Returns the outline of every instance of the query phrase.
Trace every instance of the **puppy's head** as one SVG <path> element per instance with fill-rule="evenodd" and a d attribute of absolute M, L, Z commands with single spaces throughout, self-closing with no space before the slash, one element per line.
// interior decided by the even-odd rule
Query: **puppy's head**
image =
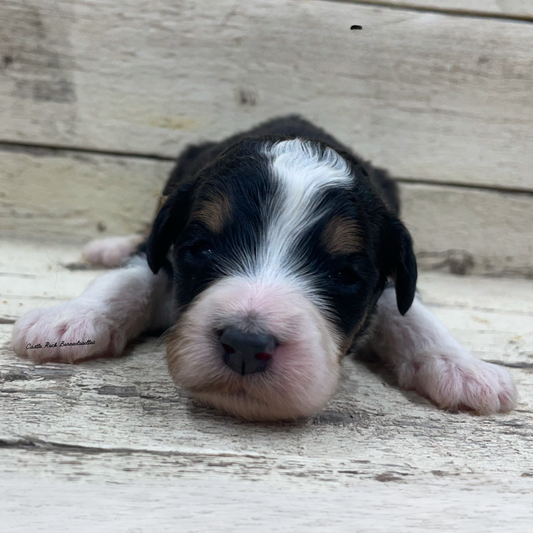
<path fill-rule="evenodd" d="M 175 189 L 157 216 L 148 244 L 147 256 L 150 267 L 157 273 L 171 249 L 179 316 L 168 341 L 168 363 L 173 378 L 202 401 L 246 419 L 281 419 L 309 415 L 323 407 L 337 388 L 340 359 L 365 328 L 388 277 L 395 280 L 399 312 L 405 313 L 413 302 L 416 280 L 416 266 L 409 235 L 401 222 L 388 211 L 355 161 L 347 153 L 342 155 L 322 143 L 300 140 L 249 139 L 231 147 L 192 181 Z"/>

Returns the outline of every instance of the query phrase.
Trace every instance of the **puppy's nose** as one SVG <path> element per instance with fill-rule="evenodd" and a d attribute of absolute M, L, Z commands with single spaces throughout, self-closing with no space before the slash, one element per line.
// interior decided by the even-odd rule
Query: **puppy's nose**
<path fill-rule="evenodd" d="M 232 327 L 224 329 L 220 337 L 220 341 L 224 350 L 224 362 L 233 370 L 242 375 L 265 371 L 267 365 L 267 361 L 271 358 L 278 344 L 273 336 L 266 334 L 259 334 L 247 333 Z"/>

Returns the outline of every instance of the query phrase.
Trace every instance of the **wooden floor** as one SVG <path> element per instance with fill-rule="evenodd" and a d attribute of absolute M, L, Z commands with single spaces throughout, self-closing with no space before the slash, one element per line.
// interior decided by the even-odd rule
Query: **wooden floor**
<path fill-rule="evenodd" d="M 515 375 L 521 398 L 517 410 L 507 415 L 484 417 L 440 411 L 414 393 L 401 392 L 389 370 L 347 357 L 343 385 L 326 410 L 312 419 L 274 424 L 248 424 L 196 404 L 173 384 L 166 369 L 164 340 L 147 337 L 131 345 L 125 357 L 78 365 L 34 365 L 17 358 L 8 345 L 14 321 L 26 311 L 76 297 L 100 271 L 66 268 L 79 260 L 79 246 L 52 244 L 48 239 L 78 241 L 137 231 L 152 220 L 159 194 L 177 155 L 187 144 L 221 139 L 278 115 L 298 113 L 325 128 L 363 157 L 388 170 L 400 181 L 404 219 L 415 240 L 420 264 L 457 273 L 533 277 L 533 98 L 533 2 L 524 0 L 244 0 L 192 1 L 0 0 L 0 235 L 13 237 L 0 242 L 0 533 L 79 532 L 350 532 L 528 532 L 533 530 L 533 280 L 422 273 L 419 287 L 428 305 L 478 357 L 505 365 Z M 350 31 L 351 24 L 363 25 L 363 31 Z"/>
<path fill-rule="evenodd" d="M 81 531 L 95 532 L 234 531 L 396 531 L 529 531 L 533 520 L 533 281 L 450 276 L 423 272 L 420 282 L 421 293 L 431 308 L 478 357 L 508 366 L 517 381 L 521 398 L 517 410 L 507 415 L 478 417 L 465 413 L 444 413 L 416 395 L 399 390 L 391 373 L 377 365 L 346 358 L 343 387 L 324 412 L 312 419 L 274 424 L 246 423 L 198 405 L 172 383 L 166 368 L 163 341 L 146 337 L 130 347 L 126 356 L 115 360 L 100 360 L 77 366 L 51 364 L 35 365 L 16 357 L 8 345 L 14 320 L 26 311 L 75 297 L 101 270 L 73 270 L 64 266 L 78 261 L 78 247 L 37 242 L 0 242 L 0 518 L 2 532 Z"/>

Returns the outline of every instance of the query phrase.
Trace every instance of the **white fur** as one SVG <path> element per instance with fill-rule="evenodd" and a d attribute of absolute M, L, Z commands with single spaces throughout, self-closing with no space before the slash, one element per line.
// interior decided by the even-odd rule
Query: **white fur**
<path fill-rule="evenodd" d="M 137 248 L 145 239 L 142 235 L 135 234 L 133 235 L 118 237 L 110 237 L 91 241 L 82 249 L 82 258 L 93 265 L 99 265 L 112 268 L 121 266 L 128 257 L 135 252 Z"/>
<path fill-rule="evenodd" d="M 388 289 L 383 294 L 378 303 L 378 313 L 370 342 L 373 349 L 384 359 L 392 364 L 397 372 L 400 386 L 406 389 L 415 390 L 442 408 L 453 409 L 466 408 L 481 414 L 487 414 L 510 411 L 517 403 L 517 391 L 513 380 L 509 373 L 502 367 L 479 360 L 473 356 L 456 341 L 440 320 L 436 317 L 417 299 L 403 318 L 397 310 L 394 290 Z"/>
<path fill-rule="evenodd" d="M 290 252 L 291 246 L 301 234 L 320 218 L 323 213 L 317 209 L 317 205 L 325 189 L 332 187 L 349 187 L 354 180 L 347 162 L 333 150 L 327 147 L 322 154 L 310 142 L 297 139 L 276 143 L 264 151 L 270 159 L 271 171 L 274 178 L 282 188 L 273 218 L 268 227 L 266 241 L 267 257 L 272 260 L 265 262 L 265 267 L 276 267 L 279 262 L 278 258 Z"/>
<path fill-rule="evenodd" d="M 312 414 L 323 407 L 336 390 L 339 376 L 339 354 L 338 342 L 319 309 L 291 286 L 283 283 L 272 284 L 240 278 L 227 278 L 217 282 L 198 297 L 180 319 L 168 342 L 168 358 L 170 371 L 175 380 L 204 402 L 246 419 L 261 420 L 290 418 Z M 230 325 L 253 330 L 257 327 L 275 336 L 280 342 L 265 372 L 241 376 L 223 363 L 223 351 L 215 332 Z"/>
<path fill-rule="evenodd" d="M 329 147 L 320 153 L 311 142 L 295 139 L 266 145 L 263 152 L 269 160 L 271 176 L 279 188 L 273 200 L 273 205 L 265 206 L 265 214 L 266 228 L 256 257 L 239 257 L 239 265 L 230 265 L 228 270 L 266 283 L 286 282 L 299 287 L 300 291 L 318 303 L 317 298 L 302 274 L 301 266 L 305 266 L 306 258 L 294 255 L 295 245 L 300 237 L 325 213 L 317 207 L 325 189 L 332 187 L 349 187 L 353 178 L 349 167 L 345 160 Z"/>
<path fill-rule="evenodd" d="M 171 324 L 172 314 L 172 291 L 165 273 L 154 276 L 144 258 L 137 258 L 126 268 L 109 273 L 94 281 L 79 298 L 53 307 L 36 309 L 25 315 L 16 322 L 12 336 L 13 349 L 19 355 L 40 363 L 53 361 L 71 363 L 102 356 L 119 356 L 127 343 L 148 328 L 167 328 Z M 61 342 L 66 343 L 74 343 L 79 342 L 94 341 L 94 344 L 67 346 L 60 346 Z M 47 342 L 58 347 L 46 347 Z M 30 349 L 39 344 L 43 348 Z"/>
<path fill-rule="evenodd" d="M 265 154 L 269 157 L 272 176 L 280 188 L 279 194 L 275 198 L 274 212 L 268 223 L 264 240 L 261 246 L 260 261 L 257 270 L 262 276 L 267 275 L 270 280 L 277 275 L 285 277 L 298 266 L 298 258 L 293 255 L 295 242 L 324 214 L 318 207 L 318 203 L 325 189 L 332 187 L 349 187 L 353 178 L 346 161 L 333 150 L 327 147 L 323 153 L 318 152 L 311 142 L 295 139 L 274 144 L 265 149 Z M 297 263 L 286 263 L 289 257 Z"/>

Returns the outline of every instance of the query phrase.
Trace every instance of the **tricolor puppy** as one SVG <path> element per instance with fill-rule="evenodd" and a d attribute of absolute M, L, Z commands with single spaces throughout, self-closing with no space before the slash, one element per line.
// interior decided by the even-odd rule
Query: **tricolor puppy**
<path fill-rule="evenodd" d="M 120 355 L 128 341 L 146 330 L 171 328 L 167 346 L 169 371 L 176 382 L 205 403 L 249 420 L 285 419 L 309 415 L 323 408 L 338 388 L 341 358 L 351 349 L 370 348 L 396 369 L 400 386 L 418 391 L 442 408 L 466 408 L 484 414 L 511 410 L 517 401 L 514 383 L 505 369 L 477 360 L 458 344 L 442 324 L 415 297 L 417 270 L 410 236 L 398 217 L 398 199 L 395 185 L 383 172 L 363 162 L 327 133 L 300 118 L 286 116 L 224 141 L 190 147 L 181 155 L 164 191 L 165 200 L 155 220 L 150 237 L 127 266 L 97 279 L 77 300 L 51 308 L 32 311 L 17 322 L 13 335 L 14 351 L 35 361 L 76 362 L 95 357 Z M 94 263 L 117 264 L 137 248 L 139 236 L 93 242 L 85 250 L 85 256 Z M 61 343 L 74 343 L 91 339 L 95 344 L 58 347 Z M 58 348 L 33 348 L 44 341 L 57 342 Z"/>

